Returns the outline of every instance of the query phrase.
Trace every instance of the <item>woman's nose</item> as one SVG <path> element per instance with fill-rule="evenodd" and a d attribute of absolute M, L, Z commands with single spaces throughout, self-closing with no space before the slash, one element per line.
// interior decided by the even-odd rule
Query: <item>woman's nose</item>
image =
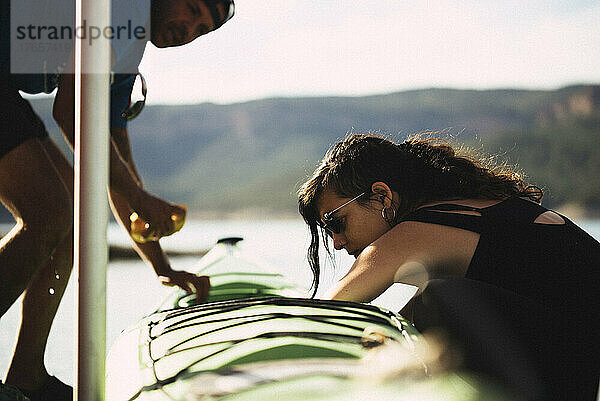
<path fill-rule="evenodd" d="M 335 234 L 334 232 L 333 237 L 334 249 L 339 250 L 343 249 L 347 242 L 345 237 L 342 233 L 338 234 Z"/>

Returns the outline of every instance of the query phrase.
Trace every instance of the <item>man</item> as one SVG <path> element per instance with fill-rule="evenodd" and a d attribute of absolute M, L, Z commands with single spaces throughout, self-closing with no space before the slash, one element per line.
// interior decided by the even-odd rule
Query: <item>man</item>
<path fill-rule="evenodd" d="M 17 225 L 0 241 L 0 280 L 2 287 L 0 298 L 0 315 L 4 314 L 23 292 L 22 317 L 18 340 L 6 378 L 6 385 L 16 386 L 33 401 L 45 399 L 60 400 L 72 398 L 72 389 L 47 373 L 43 361 L 46 344 L 52 321 L 57 310 L 72 268 L 73 258 L 72 230 L 73 168 L 48 135 L 42 122 L 25 99 L 19 93 L 19 89 L 31 93 L 49 92 L 58 87 L 53 108 L 53 115 L 71 148 L 74 140 L 74 75 L 62 73 L 65 64 L 43 74 L 15 74 L 10 70 L 9 49 L 10 5 L 2 1 L 0 80 L 0 199 L 14 217 Z M 142 57 L 146 40 L 141 42 L 112 42 L 114 79 L 111 85 L 111 101 L 110 202 L 115 217 L 128 229 L 130 214 L 135 211 L 160 235 L 169 235 L 175 230 L 171 215 L 180 215 L 185 212 L 181 207 L 156 197 L 145 191 L 132 158 L 127 131 L 127 120 L 139 113 L 140 107 L 127 108 L 135 76 L 133 72 Z M 150 26 L 150 40 L 157 48 L 183 45 L 219 27 L 233 15 L 233 0 L 158 0 L 129 2 L 113 0 L 117 7 L 125 8 L 140 7 L 139 15 L 146 16 L 145 24 Z M 209 287 L 208 278 L 173 270 L 157 240 L 145 243 L 135 243 L 136 251 L 151 265 L 163 284 L 179 286 L 187 291 L 195 291 L 199 299 L 206 298 Z M 113 6 L 113 15 L 118 18 L 121 14 Z M 1 400 L 4 385 L 0 383 Z"/>

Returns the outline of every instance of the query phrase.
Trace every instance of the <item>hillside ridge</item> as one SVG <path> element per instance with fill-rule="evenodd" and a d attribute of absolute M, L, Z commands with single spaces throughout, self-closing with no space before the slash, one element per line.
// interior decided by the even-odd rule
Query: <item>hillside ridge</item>
<path fill-rule="evenodd" d="M 438 131 L 450 139 L 492 153 L 499 152 L 511 163 L 516 164 L 527 173 L 531 180 L 547 189 L 546 205 L 554 208 L 569 203 L 590 211 L 600 208 L 600 187 L 597 176 L 600 166 L 600 85 L 574 85 L 554 90 L 500 89 L 481 90 L 442 88 L 430 88 L 356 97 L 278 97 L 221 105 L 210 103 L 190 105 L 149 105 L 129 127 L 134 157 L 148 189 L 170 200 L 188 204 L 192 215 L 274 213 L 289 215 L 296 212 L 296 192 L 300 183 L 310 174 L 327 148 L 350 132 L 379 131 L 399 141 L 416 132 Z M 51 117 L 52 99 L 32 99 L 33 105 L 47 125 L 52 137 L 63 142 Z"/>

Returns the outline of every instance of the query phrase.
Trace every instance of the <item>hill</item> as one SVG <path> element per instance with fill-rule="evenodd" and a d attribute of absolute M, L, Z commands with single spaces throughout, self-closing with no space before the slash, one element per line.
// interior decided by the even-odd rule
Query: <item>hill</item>
<path fill-rule="evenodd" d="M 399 140 L 412 133 L 433 130 L 442 130 L 456 140 L 487 152 L 501 152 L 502 157 L 526 171 L 532 182 L 547 188 L 546 206 L 555 207 L 569 203 L 594 211 L 600 209 L 600 183 L 596 174 L 600 169 L 600 85 L 581 85 L 546 91 L 509 89 L 505 90 L 487 90 L 425 89 L 362 97 L 276 98 L 227 105 L 205 104 L 178 106 L 147 106 L 139 118 L 130 123 L 130 132 L 134 156 L 147 187 L 152 191 L 171 200 L 188 204 L 192 215 L 226 216 L 238 213 L 263 213 L 296 214 L 295 192 L 331 144 L 343 137 L 349 131 L 381 131 Z M 46 122 L 53 136 L 58 136 L 58 130 L 51 120 L 50 99 L 36 99 L 31 102 Z"/>

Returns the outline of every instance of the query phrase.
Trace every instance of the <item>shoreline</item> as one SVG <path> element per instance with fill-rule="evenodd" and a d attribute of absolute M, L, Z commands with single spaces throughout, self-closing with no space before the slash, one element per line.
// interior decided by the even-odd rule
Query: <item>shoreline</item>
<path fill-rule="evenodd" d="M 130 246 L 117 245 L 113 244 L 109 244 L 109 261 L 139 259 L 141 260 L 139 256 L 134 249 Z M 178 250 L 173 250 L 165 249 L 164 251 L 169 258 L 174 257 L 187 257 L 191 256 L 200 258 L 206 254 L 209 250 L 184 250 L 186 251 Z"/>
<path fill-rule="evenodd" d="M 242 221 L 247 222 L 269 220 L 302 220 L 302 217 L 297 213 L 291 213 L 287 211 L 270 211 L 266 209 L 242 209 L 238 210 L 224 212 L 216 211 L 188 211 L 187 221 L 193 221 L 197 222 L 208 221 Z M 600 220 L 600 208 L 587 208 L 575 203 L 567 203 L 562 205 L 547 208 L 564 215 L 572 220 Z M 11 226 L 15 224 L 15 220 L 10 219 L 0 219 L 0 238 L 7 234 Z M 115 220 L 111 219 L 108 224 L 116 224 Z"/>

